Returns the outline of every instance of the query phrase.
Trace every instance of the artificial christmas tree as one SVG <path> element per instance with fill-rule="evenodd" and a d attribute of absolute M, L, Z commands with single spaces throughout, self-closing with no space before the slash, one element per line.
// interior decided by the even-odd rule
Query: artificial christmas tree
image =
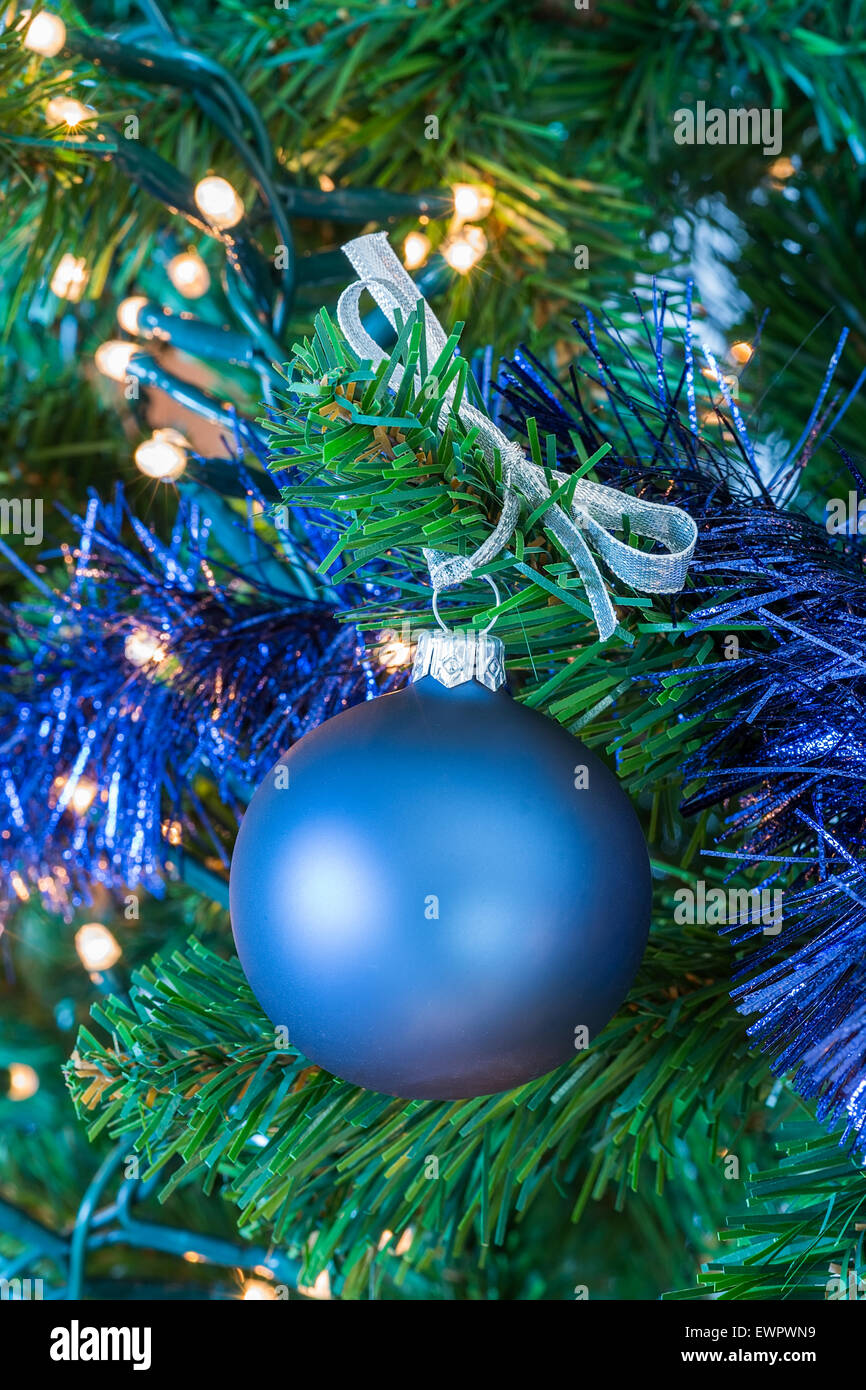
<path fill-rule="evenodd" d="M 0 734 L 0 1277 L 41 1279 L 52 1296 L 509 1300 L 677 1296 L 859 1298 L 866 1040 L 861 872 L 862 545 L 856 524 L 829 532 L 824 507 L 860 487 L 864 316 L 858 241 L 866 126 L 858 7 L 736 4 L 510 8 L 499 3 L 249 6 L 221 0 L 207 12 L 105 3 L 7 16 L 0 44 L 4 343 Z M 604 1030 L 557 1070 L 498 1095 L 408 1102 L 343 1082 L 302 1053 L 255 1001 L 233 948 L 227 912 L 229 863 L 243 813 L 269 767 L 333 715 L 405 686 L 421 620 L 448 565 L 495 583 L 448 589 L 449 622 L 476 633 L 495 619 L 513 694 L 584 742 L 631 798 L 649 844 L 653 901 L 649 944 L 628 1000 Z M 448 334 L 438 370 L 410 308 L 396 322 L 357 299 L 371 352 L 346 339 L 335 306 L 350 277 L 340 244 L 384 229 Z M 706 106 L 782 113 L 782 147 L 676 143 L 677 111 Z M 580 565 L 557 517 L 594 489 L 618 499 L 607 525 L 628 566 Z M 666 588 L 632 582 L 667 551 L 631 521 L 649 508 L 681 513 L 698 536 L 688 573 Z M 479 417 L 524 456 L 545 489 L 517 500 L 504 543 L 479 555 L 509 504 L 508 449 L 480 447 Z M 780 921 L 759 905 L 782 892 Z"/>

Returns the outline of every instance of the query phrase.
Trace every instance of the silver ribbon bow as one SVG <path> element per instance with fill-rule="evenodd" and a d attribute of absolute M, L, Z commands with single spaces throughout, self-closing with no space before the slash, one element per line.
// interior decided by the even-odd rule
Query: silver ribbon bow
<path fill-rule="evenodd" d="M 673 593 L 682 590 L 697 539 L 697 523 L 682 509 L 637 498 L 581 478 L 575 486 L 568 512 L 555 502 L 544 511 L 544 524 L 570 558 L 583 582 L 602 641 L 613 635 L 618 621 L 606 585 L 585 536 L 615 576 L 643 593 Z M 390 246 L 386 232 L 354 238 L 341 248 L 360 277 L 341 294 L 336 311 L 340 328 L 356 354 L 378 366 L 390 356 L 370 335 L 361 323 L 359 302 L 366 289 L 398 332 L 397 310 L 404 323 L 420 304 L 423 308 L 428 365 L 433 366 L 448 341 L 441 325 Z M 472 555 L 463 557 L 425 549 L 424 553 L 435 593 L 463 583 L 502 552 L 514 533 L 521 510 L 521 496 L 534 511 L 550 499 L 549 477 L 558 485 L 567 482 L 569 475 L 555 470 L 545 473 L 479 409 L 463 401 L 458 414 L 468 426 L 477 428 L 480 447 L 492 468 L 499 453 L 504 487 L 503 511 L 494 530 Z M 632 533 L 661 542 L 669 553 L 644 553 L 619 540 L 609 529 L 621 529 L 624 515 Z M 403 368 L 395 367 L 392 380 L 396 390 L 402 380 Z M 439 428 L 446 428 L 447 411 L 439 412 Z M 446 403 L 454 399 L 455 384 L 446 392 Z M 415 372 L 416 388 L 421 391 L 420 370 Z"/>

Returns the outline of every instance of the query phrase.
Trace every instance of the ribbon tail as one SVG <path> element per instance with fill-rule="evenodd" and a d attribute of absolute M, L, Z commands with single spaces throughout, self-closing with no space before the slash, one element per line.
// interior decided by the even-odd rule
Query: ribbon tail
<path fill-rule="evenodd" d="M 386 352 L 371 336 L 364 327 L 360 317 L 359 306 L 360 297 L 364 290 L 370 288 L 365 284 L 353 282 L 341 293 L 337 305 L 337 319 L 340 328 L 353 350 L 360 358 L 369 358 L 375 370 L 386 359 Z"/>
<path fill-rule="evenodd" d="M 580 575 L 602 641 L 606 641 L 616 630 L 617 618 L 603 578 L 597 564 L 577 526 L 560 507 L 554 506 L 545 516 L 545 525 L 557 539 Z"/>
<path fill-rule="evenodd" d="M 355 271 L 361 284 L 368 288 L 379 306 L 386 315 L 392 327 L 396 328 L 395 307 L 399 308 L 405 318 L 412 313 L 423 296 L 390 245 L 386 232 L 358 237 L 344 244 L 341 248 Z M 383 304 L 378 294 L 387 289 L 389 302 Z"/>
<path fill-rule="evenodd" d="M 572 501 L 572 511 L 577 521 L 586 531 L 604 562 L 615 575 L 641 593 L 671 593 L 682 591 L 698 538 L 697 524 L 689 514 L 680 508 L 636 498 L 612 488 L 580 480 Z M 665 547 L 666 553 L 640 551 L 618 539 L 608 528 L 621 529 L 623 517 L 627 518 L 632 534 L 659 542 Z"/>
<path fill-rule="evenodd" d="M 337 307 L 338 323 L 348 342 L 359 355 L 369 357 L 377 367 L 388 355 L 366 330 L 360 318 L 359 303 L 362 292 L 367 289 L 393 329 L 399 331 L 398 312 L 403 325 L 421 305 L 423 316 L 428 362 L 432 365 L 439 357 L 447 341 L 444 330 L 422 294 L 390 246 L 387 232 L 360 236 L 344 244 L 341 248 L 358 275 L 358 281 L 347 287 L 341 295 Z M 416 385 L 421 388 L 418 376 Z"/>
<path fill-rule="evenodd" d="M 502 512 L 495 528 L 470 557 L 458 556 L 429 549 L 423 550 L 433 588 L 436 592 L 467 582 L 477 570 L 498 556 L 511 539 L 520 515 L 520 500 L 516 493 L 510 490 L 505 495 Z"/>
<path fill-rule="evenodd" d="M 543 524 L 557 539 L 579 573 L 592 609 L 601 640 L 605 641 L 616 631 L 617 619 L 603 578 L 578 526 L 559 505 L 553 505 L 544 512 Z M 509 479 L 519 490 L 533 508 L 537 509 L 550 495 L 542 470 L 523 456 L 523 461 L 512 468 Z"/>

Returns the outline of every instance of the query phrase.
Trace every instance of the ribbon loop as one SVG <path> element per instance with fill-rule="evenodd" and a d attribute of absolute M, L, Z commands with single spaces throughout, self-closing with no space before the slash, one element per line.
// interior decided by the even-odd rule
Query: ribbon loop
<path fill-rule="evenodd" d="M 616 630 L 616 614 L 587 537 L 612 574 L 643 593 L 673 593 L 682 590 L 698 538 L 695 520 L 680 508 L 638 498 L 582 478 L 575 483 L 569 510 L 554 502 L 543 511 L 543 524 L 555 537 L 581 577 L 602 641 Z M 391 248 L 385 232 L 356 238 L 342 247 L 359 278 L 342 292 L 337 307 L 338 324 L 354 352 L 377 367 L 389 357 L 361 323 L 359 304 L 363 291 L 367 289 L 394 329 L 399 332 L 398 310 L 404 323 L 419 306 L 422 310 L 428 363 L 432 368 L 448 341 L 442 326 Z M 546 474 L 480 410 L 463 400 L 458 413 L 466 425 L 477 428 L 480 447 L 491 467 L 499 454 L 504 488 L 503 509 L 495 529 L 470 557 L 424 549 L 424 554 L 435 593 L 463 583 L 504 550 L 515 531 L 524 500 L 535 511 L 551 499 L 548 476 L 558 485 L 569 482 L 569 475 L 558 471 Z M 621 529 L 625 516 L 631 533 L 663 544 L 665 553 L 639 551 L 611 533 Z M 396 388 L 403 381 L 404 369 L 395 365 L 393 376 Z M 445 403 L 451 406 L 457 389 L 453 383 L 445 393 Z M 416 389 L 421 389 L 420 371 L 415 371 Z"/>

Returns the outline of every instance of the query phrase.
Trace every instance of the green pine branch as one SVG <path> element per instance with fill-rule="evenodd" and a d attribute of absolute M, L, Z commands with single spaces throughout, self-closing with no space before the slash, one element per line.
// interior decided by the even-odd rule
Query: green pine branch
<path fill-rule="evenodd" d="M 700 1277 L 701 1290 L 685 1290 L 670 1297 L 689 1298 L 709 1293 L 724 1299 L 784 1299 L 827 1298 L 837 1301 L 866 1299 L 866 1253 L 863 1246 L 866 1229 L 866 1170 L 839 1150 L 840 1134 L 828 1135 L 813 1124 L 784 1124 L 773 1166 L 751 1173 L 747 1185 L 747 1213 L 730 1219 L 722 1237 L 727 1246 L 716 1260 L 706 1265 Z"/>
<path fill-rule="evenodd" d="M 211 1192 L 216 1182 L 238 1209 L 240 1229 L 246 1237 L 294 1246 L 320 1232 L 305 1261 L 310 1280 L 335 1260 L 348 1297 L 362 1289 L 369 1257 L 384 1229 L 418 1233 L 417 1259 L 444 1241 L 456 1256 L 500 1246 L 548 1187 L 564 1200 L 563 1219 L 580 1220 L 590 1200 L 609 1194 L 620 1205 L 628 1193 L 677 1188 L 685 1160 L 682 1140 L 715 1175 L 718 1193 L 725 1185 L 716 1149 L 723 1131 L 732 1142 L 770 1085 L 763 1062 L 748 1055 L 742 1025 L 728 1006 L 724 949 L 710 930 L 697 928 L 688 952 L 690 972 L 678 964 L 680 988 L 672 1010 L 668 969 L 683 952 L 682 935 L 660 925 L 657 942 L 626 1009 L 587 1052 L 549 1076 L 503 1095 L 456 1103 L 406 1102 L 361 1090 L 312 1067 L 274 1033 L 251 994 L 236 958 L 224 960 L 197 941 L 135 972 L 128 1000 L 111 995 L 91 1010 L 100 1034 L 84 1028 L 66 1072 L 73 1099 L 93 1138 L 106 1133 L 143 1157 L 143 1178 L 161 1174 L 163 1199 L 192 1183 Z"/>

